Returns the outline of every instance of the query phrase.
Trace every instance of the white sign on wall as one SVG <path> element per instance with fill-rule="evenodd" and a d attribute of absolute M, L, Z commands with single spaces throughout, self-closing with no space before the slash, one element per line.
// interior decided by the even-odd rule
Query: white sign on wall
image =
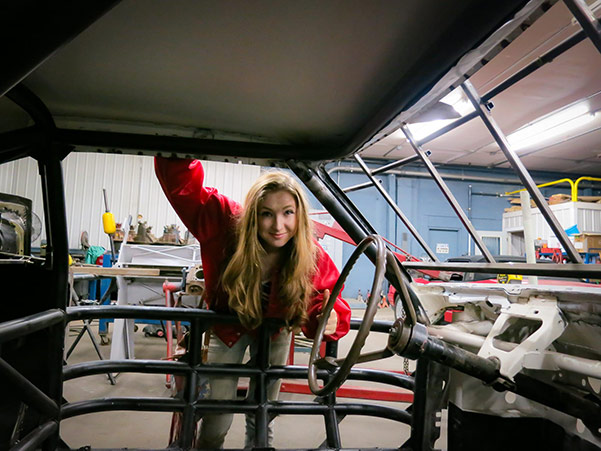
<path fill-rule="evenodd" d="M 437 243 L 436 246 L 436 250 L 435 252 L 439 254 L 449 254 L 449 244 L 447 243 Z"/>

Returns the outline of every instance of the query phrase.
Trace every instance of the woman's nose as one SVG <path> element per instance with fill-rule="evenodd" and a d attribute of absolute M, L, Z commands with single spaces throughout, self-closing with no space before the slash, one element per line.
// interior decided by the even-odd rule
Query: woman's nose
<path fill-rule="evenodd" d="M 280 215 L 276 215 L 274 221 L 274 227 L 279 230 L 282 227 L 283 223 L 283 217 Z"/>

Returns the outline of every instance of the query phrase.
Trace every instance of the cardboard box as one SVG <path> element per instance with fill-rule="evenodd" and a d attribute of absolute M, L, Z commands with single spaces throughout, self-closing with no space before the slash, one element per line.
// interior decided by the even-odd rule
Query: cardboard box
<path fill-rule="evenodd" d="M 601 253 L 601 233 L 582 233 L 574 236 L 575 238 L 575 243 L 580 245 L 576 246 L 579 252 L 594 252 Z"/>
<path fill-rule="evenodd" d="M 550 196 L 548 201 L 549 205 L 553 205 L 567 202 L 571 201 L 571 195 L 563 194 L 555 194 L 551 196 Z"/>

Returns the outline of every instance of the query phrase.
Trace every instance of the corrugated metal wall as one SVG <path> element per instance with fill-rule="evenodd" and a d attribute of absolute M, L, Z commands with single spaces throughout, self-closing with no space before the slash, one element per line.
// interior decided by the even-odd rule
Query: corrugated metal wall
<path fill-rule="evenodd" d="M 185 228 L 167 201 L 155 176 L 152 157 L 126 155 L 91 153 L 72 153 L 63 162 L 69 243 L 69 247 L 73 249 L 80 248 L 80 237 L 83 230 L 88 231 L 90 244 L 109 248 L 109 241 L 102 228 L 102 215 L 105 211 L 102 190 L 106 189 L 110 209 L 117 222 L 121 222 L 130 214 L 135 225 L 139 214 L 152 227 L 152 231 L 158 238 L 162 235 L 164 225 L 179 224 L 182 234 Z M 25 197 L 32 199 L 34 212 L 43 220 L 43 208 L 39 176 L 35 160 L 28 158 L 0 165 L 0 191 Z M 221 193 L 241 202 L 247 190 L 260 173 L 260 166 L 213 162 L 204 162 L 206 170 L 206 185 L 216 187 Z M 32 244 L 39 247 L 41 239 L 46 239 L 43 231 L 41 236 Z"/>

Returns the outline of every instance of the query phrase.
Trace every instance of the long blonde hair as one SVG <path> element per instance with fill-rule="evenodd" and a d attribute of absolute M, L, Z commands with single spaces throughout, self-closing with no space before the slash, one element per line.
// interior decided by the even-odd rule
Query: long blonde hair
<path fill-rule="evenodd" d="M 307 303 L 313 289 L 312 278 L 315 271 L 317 249 L 313 240 L 312 225 L 308 213 L 308 203 L 303 190 L 297 181 L 289 175 L 280 171 L 269 171 L 258 178 L 247 194 L 243 211 L 237 221 L 237 241 L 234 253 L 223 273 L 222 285 L 228 296 L 229 307 L 236 312 L 242 324 L 249 329 L 254 329 L 261 324 L 263 317 L 261 297 L 261 257 L 266 253 L 259 239 L 258 230 L 258 212 L 260 204 L 267 194 L 278 191 L 284 191 L 292 195 L 297 205 L 296 215 L 297 221 L 296 233 L 286 245 L 289 257 L 283 262 L 279 274 L 279 302 L 285 307 L 286 313 L 285 319 L 290 327 L 296 327 L 307 320 Z"/>

